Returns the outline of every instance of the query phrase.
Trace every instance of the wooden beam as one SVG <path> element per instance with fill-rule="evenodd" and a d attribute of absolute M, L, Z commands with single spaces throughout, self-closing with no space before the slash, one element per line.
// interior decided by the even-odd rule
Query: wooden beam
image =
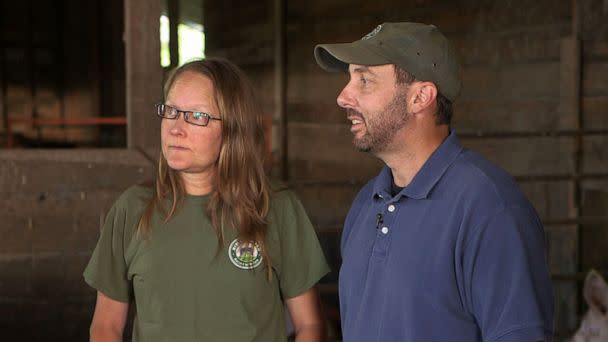
<path fill-rule="evenodd" d="M 0 46 L 0 120 L 2 120 L 2 127 L 0 127 L 0 132 L 5 131 L 8 124 L 8 116 L 6 96 L 7 91 L 6 72 L 5 54 L 6 48 L 4 44 Z"/>
<path fill-rule="evenodd" d="M 154 112 L 154 104 L 162 100 L 162 68 L 160 64 L 160 17 L 161 11 L 160 0 L 125 0 L 125 27 L 124 38 L 125 42 L 126 98 L 126 107 L 128 120 L 127 137 L 128 148 L 134 148 L 140 150 L 149 156 L 155 156 L 159 153 L 160 139 L 160 123 Z"/>
<path fill-rule="evenodd" d="M 170 63 L 170 67 L 173 68 L 177 67 L 179 64 L 179 44 L 178 29 L 178 25 L 180 21 L 180 0 L 167 0 L 167 16 L 169 20 L 169 43 Z"/>
<path fill-rule="evenodd" d="M 273 136 L 272 141 L 274 145 L 271 149 L 278 163 L 280 178 L 287 181 L 289 177 L 288 170 L 288 156 L 287 152 L 288 140 L 287 131 L 286 100 L 287 92 L 286 51 L 285 0 L 274 0 L 275 31 L 274 62 L 274 99 L 275 109 L 273 117 Z"/>

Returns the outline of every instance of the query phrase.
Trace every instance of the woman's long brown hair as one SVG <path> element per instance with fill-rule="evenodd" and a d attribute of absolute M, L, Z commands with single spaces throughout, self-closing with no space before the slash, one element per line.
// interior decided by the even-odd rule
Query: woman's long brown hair
<path fill-rule="evenodd" d="M 169 76 L 164 86 L 164 95 L 165 99 L 176 80 L 185 72 L 194 72 L 210 79 L 214 87 L 214 95 L 222 120 L 222 140 L 213 187 L 206 210 L 218 238 L 218 254 L 224 245 L 224 229 L 236 229 L 239 240 L 255 242 L 260 246 L 264 262 L 270 280 L 272 272 L 272 264 L 266 247 L 267 223 L 266 219 L 270 204 L 270 187 L 264 168 L 265 144 L 260 105 L 256 99 L 250 81 L 240 69 L 228 60 L 217 58 L 208 58 L 187 63 L 173 71 Z M 147 204 L 136 231 L 140 236 L 148 237 L 151 229 L 151 218 L 155 209 L 159 209 L 167 222 L 177 211 L 185 195 L 185 189 L 178 172 L 170 168 L 161 151 L 153 196 Z M 165 208 L 166 200 L 170 200 L 170 208 Z"/>

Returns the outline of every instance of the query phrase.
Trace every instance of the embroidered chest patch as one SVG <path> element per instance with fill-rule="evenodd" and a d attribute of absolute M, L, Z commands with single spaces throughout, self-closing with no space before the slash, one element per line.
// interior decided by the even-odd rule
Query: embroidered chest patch
<path fill-rule="evenodd" d="M 263 258 L 262 255 L 261 250 L 257 242 L 242 242 L 235 238 L 231 243 L 228 249 L 229 258 L 232 263 L 239 268 L 244 269 L 253 269 L 257 267 L 261 264 Z"/>

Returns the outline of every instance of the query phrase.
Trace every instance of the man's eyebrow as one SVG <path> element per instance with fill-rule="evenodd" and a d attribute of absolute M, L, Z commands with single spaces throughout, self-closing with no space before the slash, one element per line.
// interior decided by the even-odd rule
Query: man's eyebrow
<path fill-rule="evenodd" d="M 367 66 L 357 66 L 351 71 L 354 73 L 362 74 L 363 73 L 368 73 L 372 75 L 373 76 L 378 76 Z"/>

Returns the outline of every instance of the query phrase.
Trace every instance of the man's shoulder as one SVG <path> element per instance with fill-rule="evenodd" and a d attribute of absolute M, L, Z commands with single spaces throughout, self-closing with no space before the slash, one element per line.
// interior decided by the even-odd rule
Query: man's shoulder
<path fill-rule="evenodd" d="M 464 198 L 478 199 L 487 202 L 492 202 L 498 205 L 505 206 L 515 205 L 527 203 L 527 199 L 512 176 L 503 169 L 480 154 L 470 150 L 465 149 L 445 175 L 446 184 L 463 194 Z"/>

